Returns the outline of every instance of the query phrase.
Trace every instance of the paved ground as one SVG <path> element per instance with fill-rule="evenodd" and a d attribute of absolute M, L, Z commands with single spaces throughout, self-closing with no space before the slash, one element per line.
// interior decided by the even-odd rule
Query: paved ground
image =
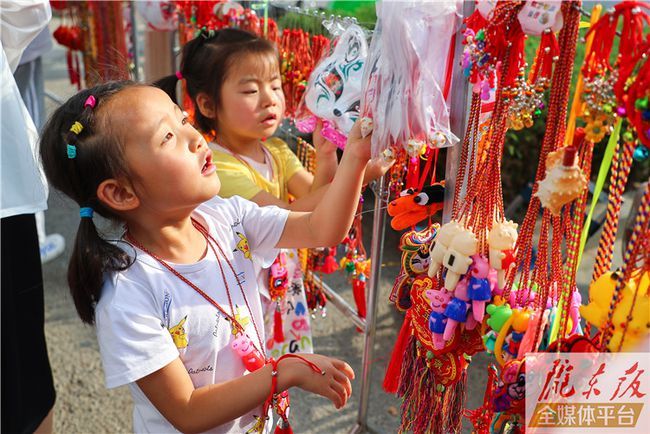
<path fill-rule="evenodd" d="M 128 390 L 124 387 L 109 391 L 104 386 L 97 344 L 93 328 L 83 325 L 77 317 L 66 284 L 67 263 L 79 220 L 77 206 L 55 191 L 51 191 L 49 203 L 50 207 L 46 214 L 46 225 L 49 233 L 58 232 L 65 237 L 67 244 L 65 254 L 44 266 L 46 314 L 46 333 L 58 396 L 55 417 L 55 428 L 57 433 L 106 433 L 127 432 L 131 430 L 131 404 Z M 398 269 L 397 234 L 389 230 L 386 238 L 382 276 L 380 287 L 376 345 L 373 363 L 369 424 L 378 433 L 394 433 L 399 423 L 398 416 L 399 401 L 381 391 L 381 380 L 401 319 L 387 303 L 388 293 Z M 355 380 L 353 397 L 345 409 L 337 411 L 323 399 L 298 392 L 293 394 L 294 432 L 319 434 L 347 432 L 354 424 L 357 414 L 359 382 Z M 316 351 L 347 360 L 359 375 L 361 370 L 362 337 L 351 323 L 332 307 L 328 311 L 328 317 L 313 321 Z M 61 97 L 68 97 L 76 91 L 69 86 L 63 48 L 56 47 L 45 59 L 46 90 Z M 475 408 L 482 403 L 485 367 L 490 360 L 485 354 L 474 358 L 469 374 L 468 408 Z M 579 281 L 584 284 L 588 279 L 594 256 L 594 238 L 588 245 Z M 352 300 L 350 288 L 340 276 L 329 281 L 347 300 Z M 368 212 L 366 220 L 366 234 L 370 233 L 372 217 Z M 52 110 L 56 105 L 48 100 L 48 110 Z"/>

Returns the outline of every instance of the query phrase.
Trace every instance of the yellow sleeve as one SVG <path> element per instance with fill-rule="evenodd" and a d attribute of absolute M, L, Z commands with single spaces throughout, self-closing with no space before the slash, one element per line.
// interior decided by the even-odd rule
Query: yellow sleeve
<path fill-rule="evenodd" d="M 283 176 L 287 181 L 297 172 L 304 168 L 300 161 L 293 151 L 289 147 L 286 142 L 281 139 L 276 137 L 273 137 L 267 140 L 267 149 L 274 154 L 283 167 Z"/>
<path fill-rule="evenodd" d="M 217 151 L 213 151 L 213 155 L 221 185 L 219 196 L 224 198 L 228 198 L 236 195 L 249 200 L 259 193 L 262 189 L 255 182 L 254 176 L 242 163 L 232 156 L 222 152 Z"/>

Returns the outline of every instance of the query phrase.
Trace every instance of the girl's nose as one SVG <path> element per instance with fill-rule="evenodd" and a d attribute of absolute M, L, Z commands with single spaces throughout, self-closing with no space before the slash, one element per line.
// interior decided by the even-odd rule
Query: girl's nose
<path fill-rule="evenodd" d="M 198 131 L 195 131 L 195 132 L 191 138 L 189 147 L 191 152 L 196 152 L 201 149 L 205 146 L 203 137 L 202 136 Z"/>
<path fill-rule="evenodd" d="M 264 97 L 262 102 L 264 107 L 270 107 L 275 106 L 279 104 L 279 99 L 276 93 L 271 89 L 269 89 L 265 91 L 263 95 Z"/>

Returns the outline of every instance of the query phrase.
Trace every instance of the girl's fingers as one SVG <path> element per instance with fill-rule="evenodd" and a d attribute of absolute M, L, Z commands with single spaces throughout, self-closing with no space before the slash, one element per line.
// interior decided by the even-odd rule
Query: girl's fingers
<path fill-rule="evenodd" d="M 350 365 L 343 361 L 336 359 L 332 359 L 332 365 L 337 369 L 345 374 L 351 380 L 355 378 L 355 375 L 353 370 L 350 366 Z"/>
<path fill-rule="evenodd" d="M 329 386 L 332 391 L 336 394 L 337 398 L 337 402 L 336 407 L 339 408 L 343 407 L 347 401 L 347 396 L 344 387 L 339 383 L 335 381 L 332 381 Z"/>
<path fill-rule="evenodd" d="M 336 370 L 338 371 L 335 371 L 333 376 L 334 378 L 338 383 L 342 384 L 346 391 L 348 397 L 351 395 L 352 391 L 352 387 L 349 379 L 343 372 Z"/>

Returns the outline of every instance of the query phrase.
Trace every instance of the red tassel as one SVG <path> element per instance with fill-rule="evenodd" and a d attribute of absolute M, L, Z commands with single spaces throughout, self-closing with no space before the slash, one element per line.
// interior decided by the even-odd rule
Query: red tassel
<path fill-rule="evenodd" d="M 353 294 L 357 309 L 359 317 L 366 319 L 366 299 L 365 290 L 366 284 L 365 280 L 359 279 L 354 279 L 352 284 Z"/>
<path fill-rule="evenodd" d="M 293 434 L 293 431 L 290 425 L 287 423 L 285 427 L 281 427 L 280 424 L 276 426 L 274 433 L 277 434 Z"/>
<path fill-rule="evenodd" d="M 280 343 L 285 341 L 283 330 L 283 323 L 281 310 L 278 302 L 274 315 L 274 338 L 275 342 Z"/>
<path fill-rule="evenodd" d="M 397 338 L 386 372 L 383 383 L 383 387 L 386 392 L 394 394 L 398 391 L 400 378 L 402 369 L 402 364 L 403 358 L 406 353 L 406 347 L 408 343 L 411 332 L 411 321 L 410 314 L 407 313 Z"/>
<path fill-rule="evenodd" d="M 479 30 L 487 26 L 488 22 L 480 13 L 478 10 L 475 10 L 470 16 L 465 19 L 465 23 L 468 29 L 472 29 L 475 33 Z"/>
<path fill-rule="evenodd" d="M 335 254 L 336 252 L 336 247 L 332 247 L 334 248 L 330 248 L 330 252 L 326 258 L 325 259 L 324 264 L 322 268 L 322 272 L 328 274 L 332 273 L 338 269 L 338 265 Z"/>

